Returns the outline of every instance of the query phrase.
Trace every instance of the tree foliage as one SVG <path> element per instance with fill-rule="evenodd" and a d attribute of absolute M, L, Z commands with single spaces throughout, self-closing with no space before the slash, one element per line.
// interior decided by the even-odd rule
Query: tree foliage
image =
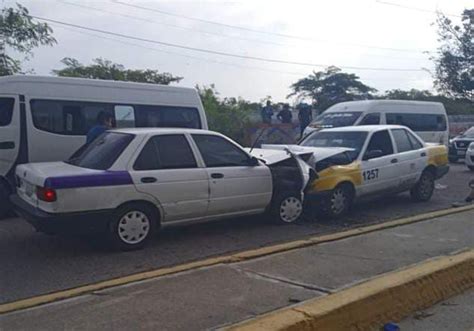
<path fill-rule="evenodd" d="M 301 98 L 311 98 L 317 109 L 323 111 L 332 105 L 340 102 L 372 98 L 371 93 L 377 90 L 364 84 L 363 84 L 355 74 L 350 74 L 342 72 L 339 68 L 332 66 L 323 71 L 318 72 L 314 72 L 308 76 L 299 80 L 290 86 L 293 91 L 289 96 L 297 96 Z"/>
<path fill-rule="evenodd" d="M 161 84 L 167 85 L 173 82 L 179 82 L 183 77 L 174 76 L 170 73 L 161 73 L 157 70 L 147 69 L 126 69 L 123 65 L 115 63 L 109 60 L 98 58 L 94 59 L 92 65 L 84 65 L 74 58 L 64 58 L 61 62 L 67 67 L 57 70 L 53 70 L 53 73 L 58 76 L 69 77 L 76 77 L 107 80 L 124 81 L 128 81 L 144 83 Z"/>
<path fill-rule="evenodd" d="M 21 61 L 13 58 L 6 54 L 6 48 L 9 47 L 14 50 L 25 55 L 26 59 L 32 55 L 32 50 L 41 45 L 52 45 L 57 42 L 52 36 L 52 29 L 48 24 L 44 23 L 35 22 L 26 8 L 19 4 L 15 7 L 5 8 L 1 11 L 0 18 L 0 35 L 3 39 L 5 49 L 0 50 L 0 76 L 16 74 L 21 72 Z"/>
<path fill-rule="evenodd" d="M 474 95 L 474 9 L 465 9 L 462 15 L 462 20 L 460 25 L 456 25 L 448 18 L 440 13 L 437 20 L 439 40 L 441 44 L 438 50 L 437 57 L 433 58 L 436 66 L 435 78 L 436 76 L 435 85 L 441 93 L 454 97 L 462 97 L 473 101 Z"/>
<path fill-rule="evenodd" d="M 225 98 L 221 99 L 214 85 L 201 87 L 196 86 L 199 92 L 204 109 L 205 109 L 209 127 L 212 130 L 220 132 L 241 143 L 247 143 L 244 141 L 245 135 L 245 129 L 250 126 L 250 115 L 258 109 L 259 104 L 251 103 L 240 98 Z"/>

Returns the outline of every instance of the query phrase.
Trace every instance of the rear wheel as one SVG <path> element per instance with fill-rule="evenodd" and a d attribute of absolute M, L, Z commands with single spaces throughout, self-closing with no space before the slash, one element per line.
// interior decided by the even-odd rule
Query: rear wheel
<path fill-rule="evenodd" d="M 289 224 L 297 222 L 301 218 L 303 211 L 303 203 L 301 198 L 301 194 L 294 192 L 290 192 L 279 195 L 276 199 L 273 204 L 271 211 L 271 215 L 272 219 L 277 223 L 282 224 Z"/>
<path fill-rule="evenodd" d="M 154 232 L 158 221 L 158 215 L 153 209 L 146 205 L 138 203 L 134 203 L 122 207 L 117 210 L 112 221 L 109 223 L 108 236 L 110 241 L 114 248 L 126 251 L 140 249 L 144 247 Z"/>
<path fill-rule="evenodd" d="M 435 182 L 434 175 L 431 171 L 427 171 L 425 170 L 422 174 L 419 180 L 416 184 L 410 191 L 411 196 L 414 201 L 420 202 L 424 202 L 430 200 L 433 194 L 435 186 Z"/>
<path fill-rule="evenodd" d="M 351 186 L 347 184 L 343 184 L 337 186 L 332 192 L 331 194 L 323 204 L 322 209 L 323 213 L 327 216 L 331 218 L 338 218 L 344 216 L 348 211 L 351 207 L 354 195 L 353 191 Z"/>

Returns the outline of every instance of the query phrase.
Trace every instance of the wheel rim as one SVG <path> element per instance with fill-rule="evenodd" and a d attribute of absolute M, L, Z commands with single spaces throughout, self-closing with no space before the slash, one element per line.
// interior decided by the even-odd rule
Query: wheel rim
<path fill-rule="evenodd" d="M 347 199 L 346 195 L 342 189 L 336 189 L 333 194 L 331 198 L 331 208 L 334 214 L 337 215 L 342 213 L 346 207 Z"/>
<path fill-rule="evenodd" d="M 421 196 L 426 198 L 427 197 L 431 194 L 434 188 L 434 184 L 433 181 L 431 181 L 429 177 L 425 175 L 421 178 L 420 187 L 420 192 Z"/>
<path fill-rule="evenodd" d="M 131 211 L 123 215 L 118 224 L 118 229 L 117 227 L 119 237 L 122 241 L 128 244 L 137 244 L 143 241 L 147 236 L 150 230 L 150 222 L 146 214 L 140 211 Z"/>
<path fill-rule="evenodd" d="M 288 197 L 281 202 L 280 207 L 280 217 L 284 222 L 289 223 L 296 221 L 298 219 L 302 212 L 302 204 L 300 200 L 294 197 Z"/>

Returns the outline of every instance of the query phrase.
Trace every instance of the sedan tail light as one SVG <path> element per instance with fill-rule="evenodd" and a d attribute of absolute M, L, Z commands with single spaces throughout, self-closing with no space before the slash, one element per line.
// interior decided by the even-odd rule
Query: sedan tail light
<path fill-rule="evenodd" d="M 57 200 L 57 197 L 56 192 L 54 189 L 41 187 L 38 186 L 36 192 L 37 198 L 40 200 L 47 202 L 53 202 Z"/>

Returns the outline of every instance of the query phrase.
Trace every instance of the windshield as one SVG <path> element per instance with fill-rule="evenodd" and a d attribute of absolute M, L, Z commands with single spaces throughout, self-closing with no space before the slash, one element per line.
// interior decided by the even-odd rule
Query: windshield
<path fill-rule="evenodd" d="M 474 127 L 471 127 L 471 128 L 464 132 L 461 136 L 462 137 L 470 138 L 474 138 Z"/>
<path fill-rule="evenodd" d="M 314 132 L 301 142 L 300 145 L 304 146 L 315 147 L 342 147 L 351 148 L 354 150 L 348 152 L 348 153 L 352 160 L 357 158 L 361 151 L 367 136 L 367 132 L 339 132 L 331 131 L 327 132 L 323 131 Z"/>
<path fill-rule="evenodd" d="M 80 167 L 101 170 L 105 170 L 110 168 L 134 137 L 133 135 L 129 134 L 110 132 L 105 132 L 91 143 L 91 144 L 80 148 L 80 150 L 74 154 L 72 158 L 65 162 L 66 163 Z"/>
<path fill-rule="evenodd" d="M 329 113 L 324 113 L 316 117 L 312 124 L 313 125 L 321 127 L 337 127 L 350 126 L 354 124 L 361 114 L 361 112 L 327 112 Z"/>

